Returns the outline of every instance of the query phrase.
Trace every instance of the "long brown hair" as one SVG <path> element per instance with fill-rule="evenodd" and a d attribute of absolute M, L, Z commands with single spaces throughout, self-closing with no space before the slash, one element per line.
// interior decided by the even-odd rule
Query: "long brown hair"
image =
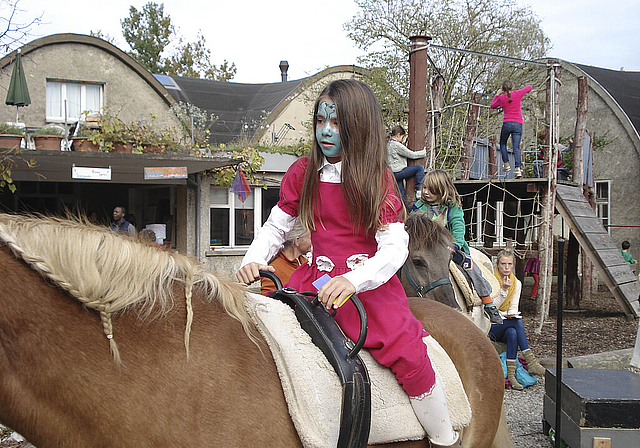
<path fill-rule="evenodd" d="M 505 80 L 502 85 L 502 90 L 507 94 L 509 102 L 512 102 L 511 95 L 511 91 L 512 91 L 514 87 L 513 83 L 509 80 Z"/>
<path fill-rule="evenodd" d="M 307 229 L 315 230 L 314 219 L 314 209 L 316 202 L 319 177 L 318 171 L 323 162 L 323 154 L 315 137 L 318 105 L 321 99 L 329 97 L 336 104 L 339 131 L 342 145 L 342 156 L 341 185 L 343 194 L 350 210 L 349 217 L 354 226 L 354 233 L 360 225 L 368 233 L 373 233 L 381 227 L 379 220 L 381 208 L 385 201 L 390 181 L 390 172 L 387 165 L 385 128 L 380 108 L 372 91 L 367 85 L 360 81 L 352 79 L 340 79 L 332 82 L 323 89 L 314 105 L 313 114 L 313 143 L 309 158 L 309 164 L 305 177 L 300 200 L 300 218 Z"/>

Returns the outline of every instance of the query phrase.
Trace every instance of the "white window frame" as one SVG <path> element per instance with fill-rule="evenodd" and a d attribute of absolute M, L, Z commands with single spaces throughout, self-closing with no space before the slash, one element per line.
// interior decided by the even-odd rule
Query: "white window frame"
<path fill-rule="evenodd" d="M 64 105 L 64 102 L 67 98 L 66 90 L 68 85 L 79 85 L 81 89 L 81 100 L 80 114 L 87 110 L 86 97 L 86 86 L 95 86 L 99 87 L 99 111 L 95 112 L 102 112 L 104 105 L 104 83 L 78 82 L 66 81 L 55 79 L 46 79 L 47 86 L 50 83 L 56 83 L 61 84 L 61 96 L 60 100 Z M 46 116 L 46 122 L 65 122 L 64 111 L 64 107 L 61 107 L 62 112 L 62 116 Z M 80 116 L 76 117 L 67 116 L 67 123 L 76 123 L 80 118 Z M 46 98 L 47 104 L 50 98 Z M 47 109 L 46 104 L 45 106 L 45 112 Z"/>
<path fill-rule="evenodd" d="M 248 248 L 250 245 L 236 245 L 235 240 L 235 232 L 236 226 L 234 208 L 237 195 L 228 188 L 216 187 L 211 186 L 211 190 L 218 189 L 224 189 L 227 191 L 228 199 L 226 204 L 210 204 L 210 209 L 225 209 L 229 210 L 228 217 L 229 215 L 229 245 L 217 246 L 213 246 L 216 250 L 221 249 Z M 254 199 L 253 209 L 254 211 L 254 223 L 253 228 L 254 234 L 255 236 L 261 227 L 262 219 L 262 187 L 252 187 L 251 195 L 253 195 Z M 211 222 L 209 224 L 211 228 Z"/>
<path fill-rule="evenodd" d="M 605 180 L 603 181 L 595 181 L 595 191 L 596 213 L 602 225 L 611 224 L 611 180 Z M 606 183 L 607 193 L 607 198 L 598 198 L 598 186 Z M 607 211 L 606 216 L 603 216 L 604 205 L 606 205 L 606 209 Z M 611 232 L 611 227 L 604 227 L 610 235 Z"/>

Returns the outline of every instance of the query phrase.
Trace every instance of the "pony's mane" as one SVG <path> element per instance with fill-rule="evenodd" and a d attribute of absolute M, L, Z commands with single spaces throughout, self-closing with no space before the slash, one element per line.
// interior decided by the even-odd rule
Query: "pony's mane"
<path fill-rule="evenodd" d="M 244 306 L 244 287 L 234 282 L 219 279 L 199 263 L 189 257 L 165 251 L 141 242 L 135 238 L 120 235 L 103 227 L 90 224 L 83 218 L 66 218 L 0 214 L 0 243 L 9 247 L 16 257 L 23 260 L 40 274 L 68 292 L 87 307 L 100 312 L 104 331 L 110 342 L 111 351 L 116 362 L 121 362 L 113 336 L 111 314 L 133 308 L 142 316 L 162 315 L 171 309 L 173 285 L 176 281 L 185 288 L 187 311 L 185 333 L 185 346 L 188 357 L 190 332 L 193 315 L 191 300 L 193 292 L 199 293 L 208 301 L 217 300 L 228 314 L 239 321 L 251 338 L 251 326 L 249 317 Z"/>
<path fill-rule="evenodd" d="M 414 212 L 405 220 L 405 228 L 409 236 L 409 249 L 412 251 L 425 247 L 430 249 L 437 245 L 448 245 L 453 239 L 451 233 L 444 227 L 436 221 L 431 219 L 424 213 Z"/>

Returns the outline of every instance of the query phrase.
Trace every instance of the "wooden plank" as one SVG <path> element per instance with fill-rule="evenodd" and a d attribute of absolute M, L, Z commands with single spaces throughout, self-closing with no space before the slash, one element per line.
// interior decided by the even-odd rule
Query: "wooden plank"
<path fill-rule="evenodd" d="M 625 264 L 624 266 L 615 266 L 607 267 L 610 277 L 616 285 L 619 285 L 632 282 L 637 281 L 637 276 L 634 275 L 629 266 Z M 635 296 L 634 299 L 638 299 Z"/>
<path fill-rule="evenodd" d="M 571 220 L 575 225 L 579 233 L 600 233 L 598 232 L 606 233 L 600 221 L 597 217 L 571 217 Z"/>
<path fill-rule="evenodd" d="M 559 200 L 563 201 L 579 201 L 580 198 L 585 199 L 580 188 L 576 186 L 576 187 L 566 185 L 558 184 L 556 189 Z"/>
<path fill-rule="evenodd" d="M 574 217 L 593 217 L 598 219 L 596 213 L 591 207 L 589 203 L 585 201 L 580 202 L 571 202 L 565 203 L 566 207 Z"/>
<path fill-rule="evenodd" d="M 635 315 L 636 316 L 640 316 L 640 303 L 639 299 L 640 293 L 640 285 L 637 280 L 632 282 L 617 285 L 616 290 L 615 296 L 622 296 L 626 298 L 629 304 L 629 306 Z M 631 314 L 626 311 L 625 312 L 627 314 Z"/>
<path fill-rule="evenodd" d="M 585 237 L 588 241 L 589 246 L 594 250 L 599 251 L 597 250 L 614 249 L 619 249 L 606 232 L 602 233 L 600 232 L 595 233 L 585 234 Z"/>
<path fill-rule="evenodd" d="M 597 255 L 602 261 L 605 266 L 609 267 L 626 266 L 631 273 L 631 268 L 626 262 L 617 248 L 609 248 L 607 249 L 603 249 L 596 251 Z"/>

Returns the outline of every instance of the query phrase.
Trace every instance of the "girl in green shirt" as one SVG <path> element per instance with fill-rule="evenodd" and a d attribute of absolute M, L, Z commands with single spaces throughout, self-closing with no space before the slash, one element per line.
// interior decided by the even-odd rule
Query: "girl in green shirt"
<path fill-rule="evenodd" d="M 474 286 L 484 305 L 485 312 L 492 323 L 501 324 L 502 319 L 490 296 L 491 286 L 483 276 L 480 269 L 472 260 L 469 255 L 469 247 L 465 239 L 465 226 L 464 213 L 461 206 L 461 199 L 448 172 L 441 170 L 433 170 L 425 175 L 422 185 L 421 199 L 413 205 L 411 213 L 418 212 L 426 213 L 430 218 L 434 219 L 440 215 L 445 214 L 446 227 L 452 235 L 455 241 L 453 252 L 453 261 L 460 265 L 465 269 L 472 281 Z"/>

